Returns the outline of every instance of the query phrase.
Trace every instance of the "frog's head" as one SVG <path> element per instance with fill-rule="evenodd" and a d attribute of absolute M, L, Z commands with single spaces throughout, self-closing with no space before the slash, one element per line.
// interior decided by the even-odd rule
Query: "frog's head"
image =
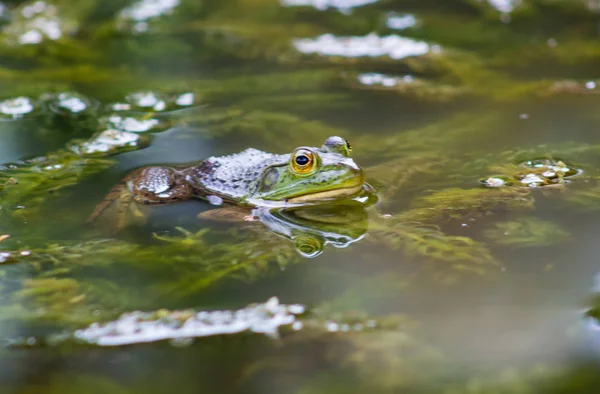
<path fill-rule="evenodd" d="M 363 171 L 350 157 L 351 148 L 349 143 L 341 137 L 329 137 L 321 148 L 305 147 L 297 147 L 286 162 L 276 163 L 266 167 L 259 179 L 252 197 L 272 201 L 286 201 L 295 203 L 316 202 L 355 195 L 362 190 L 365 179 Z"/>

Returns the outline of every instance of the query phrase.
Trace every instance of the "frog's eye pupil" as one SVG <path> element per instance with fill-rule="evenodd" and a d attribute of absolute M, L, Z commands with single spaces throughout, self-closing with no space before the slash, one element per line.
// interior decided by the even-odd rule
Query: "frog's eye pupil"
<path fill-rule="evenodd" d="M 304 166 L 308 164 L 310 161 L 310 159 L 305 155 L 298 155 L 295 159 L 296 164 L 300 166 Z"/>
<path fill-rule="evenodd" d="M 306 149 L 298 149 L 293 155 L 290 161 L 290 169 L 293 173 L 301 175 L 307 175 L 311 173 L 315 168 L 317 164 L 318 156 L 310 150 Z"/>

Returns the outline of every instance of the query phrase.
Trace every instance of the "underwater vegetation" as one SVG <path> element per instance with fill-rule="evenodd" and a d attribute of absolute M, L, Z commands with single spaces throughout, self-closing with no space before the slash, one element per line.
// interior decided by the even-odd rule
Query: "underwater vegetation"
<path fill-rule="evenodd" d="M 577 393 L 598 385 L 597 372 L 587 361 L 568 363 L 534 351 L 520 363 L 499 357 L 487 363 L 462 359 L 452 343 L 465 341 L 465 352 L 473 351 L 453 319 L 473 320 L 472 332 L 492 330 L 478 327 L 481 309 L 470 304 L 473 298 L 493 298 L 501 284 L 521 288 L 520 265 L 527 265 L 531 285 L 567 287 L 587 257 L 579 243 L 591 236 L 600 201 L 599 89 L 598 4 L 593 1 L 393 1 L 230 0 L 222 1 L 160 0 L 81 1 L 51 0 L 0 2 L 0 340 L 0 357 L 10 365 L 20 353 L 60 357 L 82 363 L 76 371 L 60 370 L 46 380 L 47 392 L 83 392 L 93 387 L 112 392 L 166 392 L 175 386 L 180 392 L 227 391 L 211 377 L 217 369 L 233 391 L 259 392 L 265 380 L 279 391 L 320 392 Z M 85 222 L 97 203 L 127 172 L 145 165 L 182 164 L 252 148 L 284 154 L 299 146 L 315 146 L 331 135 L 342 135 L 352 143 L 352 157 L 364 170 L 374 196 L 355 205 L 235 212 L 201 201 L 144 209 L 148 216 L 115 234 Z M 131 375 L 128 381 L 98 374 L 122 344 L 131 364 L 164 380 L 162 386 Z M 513 303 L 585 304 L 578 287 L 552 297 L 527 294 Z M 166 363 L 178 361 L 179 374 L 161 375 L 170 366 L 138 356 L 164 351 Z M 580 319 L 600 317 L 595 305 L 574 313 Z M 549 266 L 561 273 L 552 286 L 543 281 Z M 488 318 L 501 328 L 506 315 L 489 313 Z M 38 392 L 35 386 L 24 384 L 16 393 Z M 575 340 L 560 333 L 553 337 L 554 343 Z M 103 353 L 92 353 L 106 344 L 117 348 Z M 215 366 L 196 372 L 198 364 Z"/>

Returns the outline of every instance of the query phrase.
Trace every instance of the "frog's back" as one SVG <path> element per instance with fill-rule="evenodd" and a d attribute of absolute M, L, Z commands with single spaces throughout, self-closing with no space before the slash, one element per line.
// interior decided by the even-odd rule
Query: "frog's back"
<path fill-rule="evenodd" d="M 214 194 L 229 200 L 239 201 L 249 194 L 266 167 L 274 163 L 286 161 L 289 155 L 276 155 L 250 148 L 238 153 L 226 156 L 207 158 L 198 165 L 185 170 L 185 180 L 200 194 Z"/>

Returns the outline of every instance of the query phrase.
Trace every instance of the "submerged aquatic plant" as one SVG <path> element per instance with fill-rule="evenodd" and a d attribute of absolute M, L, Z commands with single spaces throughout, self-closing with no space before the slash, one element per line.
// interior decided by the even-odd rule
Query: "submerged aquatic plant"
<path fill-rule="evenodd" d="M 465 221 L 469 219 L 487 216 L 499 212 L 521 210 L 531 210 L 534 206 L 534 200 L 527 189 L 511 188 L 489 190 L 481 188 L 468 189 L 454 188 L 448 188 L 417 199 L 413 204 L 413 208 L 397 215 L 395 220 L 405 222 L 431 222 L 453 220 Z"/>
<path fill-rule="evenodd" d="M 0 203 L 1 213 L 19 217 L 35 217 L 45 201 L 54 196 L 59 191 L 76 184 L 86 177 L 103 170 L 113 165 L 113 161 L 99 158 L 87 158 L 65 150 L 60 150 L 49 155 L 15 163 L 6 163 L 0 167 Z"/>
<path fill-rule="evenodd" d="M 569 240 L 570 234 L 555 223 L 550 222 L 530 217 L 520 218 L 514 221 L 500 222 L 492 224 L 491 228 L 485 229 L 483 233 L 486 238 L 495 244 L 516 247 L 536 247 L 548 245 L 554 245 Z"/>
<path fill-rule="evenodd" d="M 366 172 L 378 185 L 382 202 L 372 209 L 368 235 L 359 242 L 376 246 L 375 265 L 385 252 L 432 269 L 423 275 L 451 279 L 462 273 L 486 274 L 502 265 L 489 246 L 537 247 L 568 239 L 567 231 L 557 225 L 529 217 L 539 192 L 508 186 L 490 190 L 477 186 L 477 180 L 492 174 L 515 176 L 513 164 L 528 158 L 556 157 L 594 164 L 599 145 L 556 142 L 545 146 L 521 138 L 531 126 L 518 116 L 527 98 L 536 97 L 536 105 L 569 105 L 560 99 L 573 93 L 594 101 L 598 76 L 560 83 L 576 69 L 594 70 L 599 56 L 595 14 L 584 8 L 593 2 L 519 2 L 518 6 L 490 7 L 498 2 L 473 1 L 424 7 L 416 2 L 264 1 L 246 0 L 213 2 L 181 1 L 73 2 L 58 0 L 44 2 L 45 16 L 61 33 L 30 25 L 35 16 L 19 15 L 3 30 L 2 38 L 11 40 L 11 47 L 2 48 L 1 80 L 5 97 L 0 108 L 12 122 L 48 115 L 35 97 L 48 92 L 59 95 L 52 117 L 68 120 L 45 131 L 45 140 L 63 144 L 64 130 L 86 139 L 94 132 L 116 129 L 126 142 L 144 138 L 129 133 L 164 131 L 180 120 L 200 138 L 219 142 L 234 138 L 241 145 L 279 149 L 306 144 L 332 134 L 350 136 L 360 163 L 376 164 Z M 78 231 L 74 239 L 39 240 L 35 228 L 53 229 L 41 212 L 87 177 L 109 168 L 119 158 L 105 159 L 115 135 L 98 134 L 78 151 L 59 150 L 42 158 L 5 165 L 0 171 L 0 202 L 2 213 L 30 223 L 31 229 L 2 242 L 2 253 L 12 253 L 9 261 L 21 263 L 0 269 L 2 295 L 1 320 L 82 328 L 82 338 L 143 339 L 148 327 L 170 334 L 188 325 L 196 329 L 198 316 L 169 309 L 117 317 L 124 311 L 155 310 L 163 305 L 206 296 L 221 283 L 256 283 L 263 291 L 268 284 L 256 282 L 302 261 L 291 244 L 260 228 L 256 232 L 238 223 L 222 233 L 203 221 L 203 228 L 125 241 L 82 241 L 93 232 Z M 287 337 L 304 348 L 316 342 L 327 369 L 313 359 L 306 363 L 287 347 L 269 359 L 250 351 L 257 363 L 245 362 L 242 375 L 250 378 L 272 366 L 270 377 L 305 376 L 313 364 L 315 374 L 299 383 L 299 393 L 412 391 L 458 393 L 548 393 L 575 379 L 576 372 L 548 372 L 546 366 L 469 374 L 411 327 L 410 316 L 395 316 L 396 310 L 372 319 L 369 312 L 377 305 L 390 305 L 392 297 L 409 288 L 420 271 L 400 272 L 400 264 L 360 272 L 360 284 L 338 296 L 319 292 L 316 319 L 302 318 L 303 329 Z M 592 164 L 585 167 L 587 184 L 574 181 L 560 197 L 566 203 L 596 210 L 600 197 Z M 76 88 L 113 104 L 99 129 L 74 116 L 83 101 L 74 96 L 59 96 Z M 55 390 L 132 390 L 94 377 L 52 380 Z M 327 255 L 309 266 L 313 276 L 330 269 L 333 284 L 352 269 L 337 268 Z M 209 313 L 206 322 L 214 329 L 231 329 L 236 323 Z M 457 113 L 454 103 L 474 98 L 467 112 Z M 468 231 L 473 222 L 480 223 L 485 242 Z M 339 257 L 360 258 L 365 251 L 358 247 Z M 17 13 L 38 3 L 29 1 L 12 10 Z M 351 306 L 361 310 L 357 315 L 343 313 Z M 574 138 L 563 130 L 554 139 Z M 345 12 L 322 12 L 325 5 Z M 373 321 L 385 331 L 368 330 Z M 399 7 L 406 13 L 403 20 L 394 11 Z M 511 215 L 494 223 L 501 212 Z M 251 309 L 251 318 L 265 311 Z M 453 228 L 466 223 L 465 233 Z M 227 368 L 237 368 L 228 356 Z M 547 12 L 547 21 L 535 16 Z M 303 292 L 312 284 L 301 282 Z M 434 103 L 443 102 L 443 112 Z"/>
<path fill-rule="evenodd" d="M 369 237 L 372 242 L 386 246 L 394 250 L 399 250 L 408 255 L 441 265 L 442 269 L 449 268 L 446 272 L 451 276 L 452 270 L 459 272 L 469 272 L 479 274 L 486 273 L 490 267 L 497 266 L 498 262 L 484 244 L 468 237 L 449 235 L 444 233 L 434 226 L 426 226 L 420 223 L 403 221 L 399 218 L 381 219 L 371 224 Z"/>

